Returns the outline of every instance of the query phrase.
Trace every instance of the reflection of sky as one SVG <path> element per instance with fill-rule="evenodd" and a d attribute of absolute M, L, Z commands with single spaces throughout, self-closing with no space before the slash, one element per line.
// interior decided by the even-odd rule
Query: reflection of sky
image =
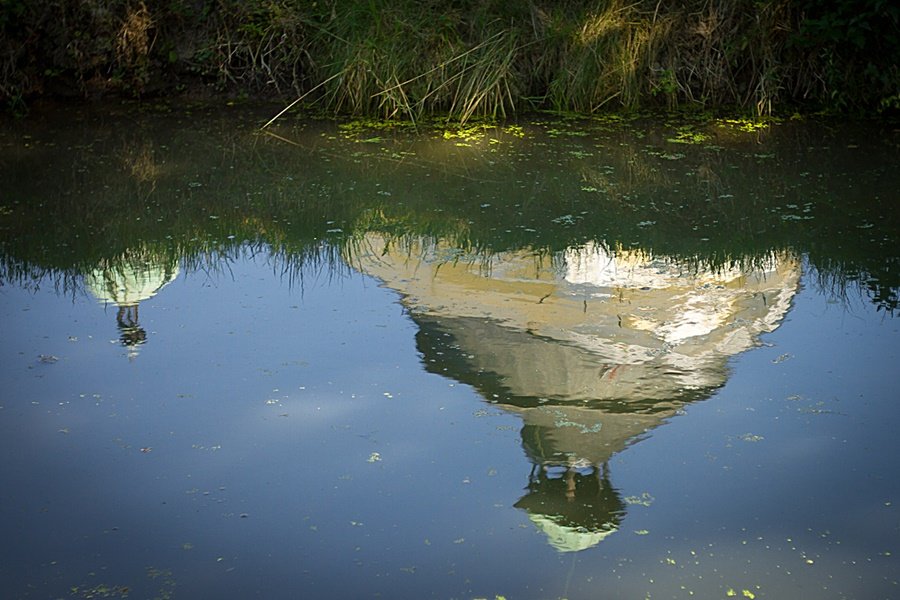
<path fill-rule="evenodd" d="M 687 414 L 610 459 L 611 478 L 628 514 L 615 534 L 591 549 L 562 558 L 516 503 L 528 493 L 520 420 L 486 403 L 468 386 L 423 370 L 415 336 L 419 330 L 390 292 L 360 277 L 308 283 L 305 292 L 287 290 L 268 265 L 236 262 L 228 275 L 185 274 L 146 303 L 146 325 L 154 338 L 136 362 L 122 361 L 111 313 L 88 297 L 59 297 L 48 287 L 34 293 L 7 287 L 0 296 L 3 331 L 0 370 L 5 386 L 0 411 L 1 528 L 5 540 L 0 571 L 9 591 L 34 586 L 38 597 L 69 596 L 71 586 L 100 583 L 130 585 L 134 597 L 158 597 L 161 585 L 147 577 L 148 567 L 172 571 L 176 597 L 295 597 L 297 589 L 314 596 L 428 597 L 438 589 L 459 597 L 533 597 L 539 588 L 553 597 L 596 598 L 614 588 L 642 598 L 648 591 L 690 589 L 698 597 L 722 597 L 729 586 L 775 597 L 795 597 L 815 588 L 821 598 L 889 596 L 893 560 L 880 553 L 896 549 L 897 483 L 896 395 L 897 331 L 873 310 L 830 305 L 809 286 L 795 296 L 792 317 L 766 338 L 769 345 L 734 358 L 732 375 L 713 401 L 686 405 Z M 54 364 L 39 363 L 41 353 L 59 357 Z"/>
<path fill-rule="evenodd" d="M 172 570 L 176 597 L 434 597 L 580 598 L 670 596 L 724 598 L 727 590 L 751 590 L 760 598 L 881 598 L 895 595 L 900 500 L 897 423 L 898 329 L 851 286 L 846 305 L 825 300 L 814 277 L 793 296 L 791 313 L 757 350 L 730 357 L 728 380 L 687 398 L 712 398 L 681 407 L 688 413 L 609 459 L 617 490 L 628 509 L 627 521 L 598 547 L 562 559 L 522 511 L 511 509 L 527 492 L 520 416 L 497 410 L 452 376 L 435 376 L 449 365 L 446 353 L 425 373 L 413 338 L 421 331 L 391 293 L 364 279 L 307 279 L 307 292 L 287 292 L 279 268 L 238 259 L 231 274 L 189 274 L 145 302 L 140 321 L 153 339 L 136 362 L 121 361 L 113 307 L 101 308 L 90 297 L 58 297 L 48 281 L 24 293 L 8 280 L 0 292 L 0 533 L 3 539 L 0 579 L 10 597 L 69 597 L 73 585 L 128 584 L 132 597 L 162 597 L 162 584 L 147 580 L 148 569 Z M 351 170 L 293 151 L 253 158 L 262 147 L 241 136 L 222 163 L 221 138 L 201 127 L 199 113 L 137 130 L 157 138 L 171 176 L 161 182 L 153 201 L 194 232 L 182 210 L 198 205 L 200 223 L 247 194 L 265 198 L 247 211 L 272 218 L 272 204 L 317 195 L 337 210 L 353 188 L 394 192 L 387 207 L 424 206 L 467 217 L 487 198 L 498 215 L 508 191 L 568 202 L 579 192 L 578 172 L 566 179 L 554 160 L 570 146 L 544 147 L 503 175 L 496 164 L 461 165 L 505 180 L 455 188 L 456 179 L 411 175 L 392 161 L 365 161 Z M 873 149 L 837 128 L 834 138 L 787 136 L 772 158 L 760 159 L 757 136 L 740 143 L 746 158 L 698 147 L 699 161 L 722 175 L 722 190 L 736 195 L 721 206 L 763 230 L 750 246 L 783 245 L 826 252 L 810 261 L 822 265 L 834 258 L 877 267 L 893 238 L 863 200 L 891 197 L 896 150 L 888 135 Z M 94 200 L 89 210 L 133 191 L 108 169 L 136 138 L 129 114 L 127 128 L 106 115 L 101 129 L 77 127 L 95 141 L 53 130 L 42 144 L 14 132 L 15 147 L 29 162 L 6 164 L 13 209 L 50 230 L 66 260 L 74 260 L 69 211 L 53 209 L 53 198 Z M 559 384 L 533 368 L 534 378 L 518 388 L 525 395 L 542 385 L 559 393 L 530 430 L 556 428 L 558 448 L 574 446 L 561 435 L 593 433 L 599 411 L 560 417 L 562 397 L 575 397 L 591 386 L 561 393 Z M 672 179 L 631 195 L 637 208 L 664 193 L 672 201 L 692 195 L 693 157 L 671 164 Z M 564 254 L 542 280 L 498 298 L 528 310 L 566 275 Z M 586 138 L 584 150 L 599 142 L 624 180 L 632 157 L 646 154 L 647 140 L 624 135 L 630 155 L 619 156 L 619 140 Z M 509 340 L 564 347 L 581 362 L 592 362 L 580 339 L 561 345 L 553 332 L 505 327 Z M 602 281 L 570 281 L 571 318 L 579 317 L 578 302 L 628 297 L 597 289 Z M 619 342 L 639 346 L 648 338 L 641 312 L 627 314 Z M 710 235 L 721 250 L 732 236 L 728 215 L 687 236 Z M 795 196 L 804 196 L 809 228 L 783 229 Z M 134 219 L 133 200 L 114 216 L 100 209 L 91 224 Z M 616 215 L 597 210 L 596 229 L 616 230 Z M 586 264 L 604 258 L 587 247 L 574 250 Z M 300 181 L 301 171 L 314 183 L 268 188 L 275 181 Z M 510 390 L 497 385 L 487 401 L 509 400 Z M 460 369 L 486 357 L 466 351 Z M 227 131 L 235 132 L 235 112 L 221 118 Z M 65 156 L 36 178 L 48 156 Z M 323 143 L 318 128 L 306 140 L 313 149 Z M 662 232 L 661 241 L 682 248 L 671 239 L 678 227 Z M 92 248 L 103 248 L 105 236 L 91 234 Z M 536 212 L 509 227 L 535 224 Z M 528 263 L 492 264 L 494 272 Z M 690 337 L 671 336 L 686 351 Z M 659 362 L 659 376 L 676 370 Z M 577 161 L 589 167 L 601 155 Z M 642 259 L 632 254 L 620 269 Z"/>
<path fill-rule="evenodd" d="M 380 589 L 387 596 L 426 596 L 436 581 L 459 596 L 465 589 L 450 567 L 472 572 L 472 545 L 499 553 L 501 541 L 484 534 L 497 524 L 497 484 L 521 484 L 514 430 L 486 463 L 481 442 L 505 417 L 473 418 L 477 402 L 466 389 L 420 371 L 411 322 L 397 309 L 393 295 L 358 277 L 307 284 L 306 290 L 288 290 L 267 265 L 240 263 L 225 277 L 185 276 L 146 301 L 147 326 L 154 339 L 135 362 L 121 361 L 113 320 L 91 297 L 59 298 L 49 289 L 34 294 L 11 288 L 0 299 L 2 314 L 22 314 L 3 345 L 0 366 L 5 387 L 0 414 L 0 447 L 7 458 L 1 471 L 4 538 L 22 541 L 5 545 L 0 570 L 8 589 L 20 590 L 30 582 L 54 597 L 91 582 L 128 585 L 138 597 L 155 597 L 160 588 L 144 574 L 148 567 L 173 570 L 179 596 L 255 597 L 293 597 L 298 586 L 314 596 L 359 597 Z M 415 568 L 426 577 L 377 584 L 379 577 L 406 573 L 401 568 Z M 40 363 L 39 354 L 58 356 L 56 363 Z M 376 451 L 382 460 L 368 462 Z"/>

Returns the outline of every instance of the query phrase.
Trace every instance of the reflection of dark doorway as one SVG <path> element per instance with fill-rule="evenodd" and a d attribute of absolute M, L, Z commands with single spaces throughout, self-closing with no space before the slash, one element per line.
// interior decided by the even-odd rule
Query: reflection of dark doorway
<path fill-rule="evenodd" d="M 547 536 L 550 543 L 558 550 L 565 552 L 579 551 L 593 546 L 618 529 L 625 514 L 625 505 L 618 492 L 610 482 L 606 465 L 581 468 L 571 467 L 553 467 L 548 465 L 534 464 L 530 474 L 526 493 L 514 506 L 528 513 L 529 517 Z"/>

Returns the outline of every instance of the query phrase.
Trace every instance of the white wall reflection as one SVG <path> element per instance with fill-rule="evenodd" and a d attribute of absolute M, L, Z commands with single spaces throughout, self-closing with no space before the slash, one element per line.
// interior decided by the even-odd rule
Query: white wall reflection
<path fill-rule="evenodd" d="M 775 329 L 783 318 L 799 285 L 800 263 L 792 256 L 779 253 L 752 267 L 695 268 L 669 258 L 632 250 L 611 252 L 596 244 L 570 248 L 550 257 L 526 251 L 500 253 L 487 256 L 465 252 L 442 242 L 432 243 L 419 239 L 389 242 L 385 238 L 371 233 L 354 253 L 353 264 L 404 295 L 404 302 L 414 314 L 455 318 L 473 318 L 501 326 L 489 335 L 468 325 L 457 332 L 461 344 L 469 348 L 475 366 L 502 374 L 513 394 L 566 400 L 633 399 L 668 399 L 686 389 L 712 388 L 725 383 L 727 358 L 757 344 L 760 335 Z M 531 343 L 508 339 L 511 332 L 524 332 L 536 339 Z"/>

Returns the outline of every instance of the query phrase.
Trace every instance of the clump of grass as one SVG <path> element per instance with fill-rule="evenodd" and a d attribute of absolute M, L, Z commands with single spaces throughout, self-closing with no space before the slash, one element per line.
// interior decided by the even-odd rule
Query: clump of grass
<path fill-rule="evenodd" d="M 187 58 L 197 70 L 214 79 L 215 84 L 222 89 L 235 87 L 253 92 L 271 90 L 278 94 L 293 92 L 297 94 L 311 85 L 310 68 L 311 61 L 310 44 L 316 25 L 311 16 L 286 2 L 222 0 L 217 11 L 211 11 L 199 20 L 209 31 L 205 37 L 206 43 L 195 47 Z"/>
<path fill-rule="evenodd" d="M 153 17 L 144 2 L 139 2 L 128 7 L 116 37 L 115 52 L 117 64 L 121 70 L 132 74 L 131 83 L 138 91 L 142 90 L 149 80 L 150 55 L 155 38 L 152 34 L 154 27 Z"/>
<path fill-rule="evenodd" d="M 662 60 L 672 71 L 682 94 L 690 101 L 705 106 L 719 106 L 723 104 L 734 104 L 758 115 L 770 114 L 785 87 L 790 87 L 793 73 L 781 66 L 792 27 L 790 5 L 786 0 L 775 0 L 770 2 L 754 3 L 715 1 L 707 2 L 701 11 L 673 15 L 672 40 L 665 45 Z"/>
<path fill-rule="evenodd" d="M 368 4 L 348 3 L 342 6 L 344 13 L 330 21 L 318 34 L 325 57 L 320 63 L 320 78 L 328 81 L 320 101 L 337 112 L 376 115 L 383 118 L 402 118 L 416 121 L 424 115 L 441 113 L 463 122 L 476 115 L 503 116 L 516 107 L 518 94 L 515 67 L 517 40 L 515 31 L 504 28 L 495 31 L 489 26 L 471 36 L 465 35 L 465 22 L 460 14 L 448 12 L 435 19 L 434 15 L 406 2 L 373 2 Z"/>
<path fill-rule="evenodd" d="M 616 107 L 637 108 L 646 91 L 645 86 L 652 82 L 652 69 L 658 45 L 668 32 L 669 20 L 656 14 L 649 16 L 642 10 L 641 3 L 627 4 L 619 0 L 601 6 L 589 6 L 575 14 L 568 14 L 557 8 L 551 13 L 538 11 L 542 36 L 556 46 L 553 53 L 554 63 L 542 65 L 549 74 L 546 95 L 548 103 L 555 109 L 592 113 L 604 108 Z"/>
<path fill-rule="evenodd" d="M 288 0 L 119 0 L 47 1 L 7 0 L 0 2 L 0 98 L 13 107 L 40 93 L 93 95 L 112 91 L 140 95 L 166 90 L 211 86 L 215 91 L 300 98 L 335 112 L 412 120 L 439 114 L 462 123 L 475 116 L 502 117 L 528 108 L 589 113 L 611 109 L 727 107 L 766 116 L 787 105 L 884 110 L 900 108 L 900 10 L 880 0 L 826 3 L 821 0 L 685 0 L 676 4 L 650 0 L 533 0 L 509 3 L 499 0 L 321 0 L 313 3 Z"/>

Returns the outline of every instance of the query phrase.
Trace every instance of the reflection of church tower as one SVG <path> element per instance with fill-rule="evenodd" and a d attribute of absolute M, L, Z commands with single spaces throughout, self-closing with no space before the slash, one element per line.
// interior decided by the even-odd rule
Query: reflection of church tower
<path fill-rule="evenodd" d="M 129 359 L 137 356 L 139 346 L 146 342 L 146 333 L 139 323 L 139 303 L 154 296 L 159 290 L 177 277 L 178 268 L 175 263 L 145 250 L 137 252 L 130 252 L 118 258 L 105 260 L 93 271 L 85 276 L 85 285 L 101 303 L 117 305 L 116 321 L 122 345 L 128 349 Z"/>
<path fill-rule="evenodd" d="M 784 317 L 799 284 L 799 265 L 792 256 L 778 255 L 744 268 L 705 269 L 637 251 L 611 253 L 595 243 L 569 249 L 550 260 L 538 261 L 534 252 L 525 250 L 485 256 L 471 255 L 440 241 L 408 240 L 400 247 L 374 234 L 365 238 L 369 248 L 356 248 L 355 266 L 400 292 L 419 328 L 416 342 L 428 370 L 473 386 L 488 401 L 523 418 L 522 445 L 533 466 L 526 494 L 516 503 L 560 551 L 577 551 L 593 546 L 618 528 L 626 510 L 605 469 L 610 459 L 676 413 L 684 404 L 709 396 L 728 379 L 727 359 L 756 345 L 760 334 L 774 330 Z"/>

